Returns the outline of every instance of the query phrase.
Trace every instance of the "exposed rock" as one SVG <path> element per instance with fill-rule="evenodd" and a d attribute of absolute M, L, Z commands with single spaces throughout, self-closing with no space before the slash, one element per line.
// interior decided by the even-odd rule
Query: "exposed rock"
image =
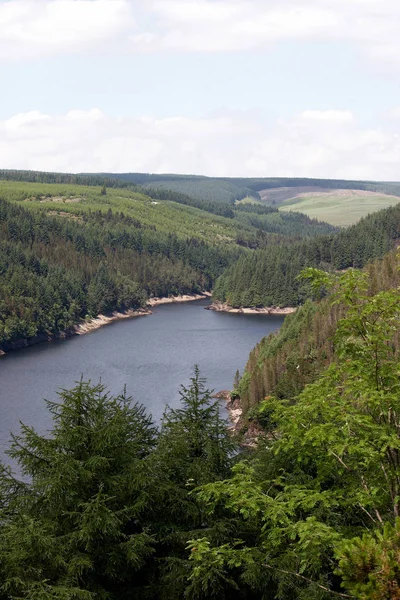
<path fill-rule="evenodd" d="M 123 312 L 119 312 L 115 311 L 110 315 L 99 315 L 95 318 L 88 320 L 76 325 L 73 329 L 77 335 L 82 335 L 98 329 L 112 322 L 128 318 L 130 318 L 152 314 L 150 310 L 144 309 L 131 309 Z"/>
<path fill-rule="evenodd" d="M 219 312 L 223 312 L 241 314 L 254 314 L 277 315 L 287 315 L 296 312 L 297 308 L 293 307 L 274 307 L 276 306 L 259 308 L 257 307 L 243 307 L 235 308 L 223 303 L 216 302 L 204 308 L 208 310 Z"/>
<path fill-rule="evenodd" d="M 213 395 L 213 398 L 225 400 L 227 402 L 229 402 L 231 399 L 230 393 L 231 394 L 230 390 L 221 390 L 221 391 Z"/>
<path fill-rule="evenodd" d="M 238 425 L 243 412 L 239 398 L 232 400 L 230 390 L 222 390 L 216 394 L 212 397 L 222 400 L 226 401 L 226 407 L 228 411 L 229 415 L 229 419 L 231 423 L 230 428 L 235 431 L 239 431 L 237 430 Z"/>
<path fill-rule="evenodd" d="M 148 306 L 152 307 L 164 304 L 184 302 L 199 300 L 211 297 L 211 292 L 203 292 L 200 294 L 185 295 L 171 296 L 162 298 L 156 297 L 150 298 L 148 302 Z"/>

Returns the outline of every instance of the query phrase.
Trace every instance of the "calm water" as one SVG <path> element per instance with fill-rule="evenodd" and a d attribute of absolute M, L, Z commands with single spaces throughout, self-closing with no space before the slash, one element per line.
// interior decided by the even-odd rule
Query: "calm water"
<path fill-rule="evenodd" d="M 33 426 L 42 434 L 52 426 L 43 399 L 57 400 L 57 389 L 70 387 L 82 376 L 96 383 L 101 380 L 112 393 L 120 393 L 125 384 L 129 395 L 146 406 L 156 420 L 160 418 L 167 403 L 173 406 L 179 404 L 179 384 L 188 385 L 194 363 L 198 364 L 207 381 L 208 387 L 216 390 L 231 389 L 236 369 L 243 371 L 250 351 L 260 339 L 281 326 L 284 318 L 279 316 L 243 315 L 220 313 L 204 310 L 207 300 L 155 307 L 153 315 L 116 322 L 84 336 L 77 336 L 69 340 L 43 344 L 10 354 L 0 359 L 0 453 L 7 446 L 10 431 L 18 433 L 20 421 Z"/>

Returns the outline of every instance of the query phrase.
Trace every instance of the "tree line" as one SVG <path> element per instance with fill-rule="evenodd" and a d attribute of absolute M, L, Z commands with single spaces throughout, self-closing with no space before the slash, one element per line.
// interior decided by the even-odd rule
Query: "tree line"
<path fill-rule="evenodd" d="M 106 177 L 100 174 L 75 174 L 48 172 L 25 170 L 12 170 L 0 169 L 0 180 L 52 184 L 67 184 L 91 186 L 104 186 L 112 188 L 116 187 L 123 188 L 135 188 L 136 186 L 132 183 L 124 182 L 114 176 Z"/>

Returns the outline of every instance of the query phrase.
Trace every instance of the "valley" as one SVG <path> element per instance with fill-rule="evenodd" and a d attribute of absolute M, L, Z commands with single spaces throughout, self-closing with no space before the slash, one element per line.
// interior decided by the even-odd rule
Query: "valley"
<path fill-rule="evenodd" d="M 176 598 L 208 599 L 209 581 L 228 598 L 260 599 L 259 591 L 274 599 L 347 597 L 362 581 L 353 564 L 353 555 L 368 561 L 371 539 L 380 549 L 380 524 L 364 515 L 379 514 L 386 525 L 385 547 L 397 545 L 393 517 L 398 511 L 396 452 L 400 302 L 398 298 L 400 215 L 396 184 L 319 181 L 316 187 L 275 180 L 222 182 L 205 178 L 137 176 L 134 182 L 118 176 L 7 172 L 0 184 L 0 401 L 2 408 L 0 451 L 6 464 L 0 481 L 7 498 L 1 531 L 0 572 L 12 591 L 11 597 L 53 597 L 68 570 L 66 600 L 92 589 L 143 599 Z M 77 556 L 96 562 L 100 554 L 114 553 L 126 574 L 109 578 L 97 567 L 75 571 Z M 49 580 L 27 579 L 21 569 L 20 545 L 28 544 L 24 564 L 36 559 Z M 323 211 L 330 223 L 287 209 L 307 204 Z M 333 226 L 335 214 L 347 219 L 346 227 Z M 135 541 L 128 558 L 121 538 Z M 44 536 L 32 555 L 31 540 Z M 391 587 L 395 578 L 389 572 L 383 584 Z M 86 518 L 91 530 L 74 522 Z M 20 575 L 14 580 L 7 574 L 14 569 Z M 357 539 L 363 530 L 366 548 Z M 224 418 L 235 416 L 235 428 Z M 59 548 L 48 555 L 47 544 Z M 321 552 L 330 559 L 321 564 Z M 373 562 L 366 573 L 376 572 Z M 329 580 L 334 567 L 337 579 Z"/>

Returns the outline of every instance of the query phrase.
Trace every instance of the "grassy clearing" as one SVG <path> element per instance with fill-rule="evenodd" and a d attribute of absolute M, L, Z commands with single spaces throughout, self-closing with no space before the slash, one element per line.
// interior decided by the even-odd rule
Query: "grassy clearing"
<path fill-rule="evenodd" d="M 262 205 L 263 203 L 255 198 L 256 197 L 248 196 L 240 200 L 236 200 L 235 204 L 237 205 L 248 204 L 255 204 Z"/>
<path fill-rule="evenodd" d="M 310 217 L 325 221 L 333 225 L 340 226 L 348 226 L 355 223 L 365 216 L 369 214 L 390 206 L 393 206 L 400 203 L 400 198 L 393 196 L 353 190 L 338 190 L 334 192 L 324 193 L 318 193 L 301 196 L 284 201 L 278 209 L 284 211 L 292 211 L 304 213 Z"/>

